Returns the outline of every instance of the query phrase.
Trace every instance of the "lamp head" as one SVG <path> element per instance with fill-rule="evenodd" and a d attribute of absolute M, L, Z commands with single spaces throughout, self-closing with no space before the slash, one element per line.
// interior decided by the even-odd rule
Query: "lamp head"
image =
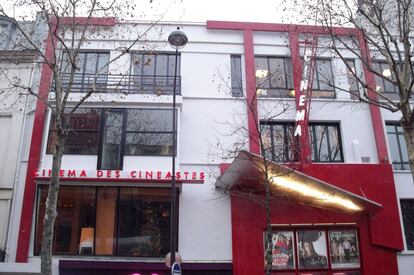
<path fill-rule="evenodd" d="M 178 28 L 180 27 L 177 27 L 177 30 L 172 32 L 171 33 L 168 38 L 168 41 L 171 47 L 175 49 L 179 49 L 184 47 L 187 44 L 188 40 L 188 39 L 185 33 Z"/>

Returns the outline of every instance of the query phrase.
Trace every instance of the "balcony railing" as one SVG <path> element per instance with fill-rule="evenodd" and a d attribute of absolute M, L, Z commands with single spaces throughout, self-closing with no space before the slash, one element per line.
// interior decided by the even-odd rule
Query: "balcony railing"
<path fill-rule="evenodd" d="M 85 93 L 93 89 L 95 93 L 114 93 L 137 94 L 145 94 L 168 95 L 173 93 L 174 80 L 174 76 L 158 76 L 136 75 L 106 75 L 84 74 L 75 74 L 70 92 L 77 93 Z M 62 74 L 62 88 L 66 89 L 69 84 L 70 74 Z M 177 87 L 176 91 L 177 95 L 181 94 L 181 79 L 178 75 L 176 83 Z"/>

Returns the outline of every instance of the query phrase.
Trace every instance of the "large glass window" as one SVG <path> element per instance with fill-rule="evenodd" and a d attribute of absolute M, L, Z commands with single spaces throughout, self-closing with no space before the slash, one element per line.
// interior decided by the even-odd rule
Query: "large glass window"
<path fill-rule="evenodd" d="M 292 71 L 291 59 L 288 57 L 260 56 L 255 57 L 256 71 L 255 70 L 256 78 L 257 94 L 261 97 L 293 97 L 294 93 L 292 92 L 293 88 Z"/>
<path fill-rule="evenodd" d="M 391 155 L 393 168 L 396 170 L 410 170 L 409 164 L 407 148 L 401 126 L 397 123 L 387 122 L 386 125 L 388 140 L 389 148 Z"/>
<path fill-rule="evenodd" d="M 126 130 L 126 136 L 125 155 L 162 155 L 167 156 L 172 154 L 172 110 L 160 109 L 129 109 Z"/>
<path fill-rule="evenodd" d="M 100 122 L 101 115 L 99 109 L 80 108 L 68 118 L 69 133 L 66 139 L 64 153 L 65 154 L 93 155 L 98 153 L 99 142 Z M 56 142 L 56 133 L 55 116 L 51 115 L 51 120 L 46 153 L 49 154 L 53 154 Z"/>
<path fill-rule="evenodd" d="M 403 219 L 404 228 L 406 244 L 408 250 L 414 250 L 414 200 L 412 199 L 404 199 L 400 201 L 402 217 Z"/>
<path fill-rule="evenodd" d="M 261 124 L 261 130 L 263 153 L 268 159 L 271 159 L 277 162 L 284 162 L 297 161 L 298 159 L 300 147 L 299 145 L 298 138 L 293 136 L 294 130 L 294 124 L 286 122 L 262 121 Z M 312 157 L 312 161 L 317 162 L 343 162 L 343 158 L 340 134 L 339 128 L 339 124 L 335 123 L 309 123 L 309 131 Z"/>
<path fill-rule="evenodd" d="M 163 94 L 171 94 L 173 93 L 175 69 L 175 61 L 176 57 L 175 53 L 135 53 L 132 57 L 133 82 L 136 87 L 135 88 L 141 93 L 162 95 Z M 180 94 L 181 87 L 180 74 L 180 55 L 177 56 L 177 66 L 176 93 Z"/>
<path fill-rule="evenodd" d="M 57 209 L 58 215 L 55 225 L 55 232 L 53 246 L 53 253 L 57 255 L 111 255 L 145 257 L 163 257 L 169 252 L 170 230 L 170 190 L 163 188 L 109 187 L 85 187 L 63 186 L 59 192 Z M 38 186 L 38 201 L 35 246 L 35 255 L 39 254 L 41 244 L 43 220 L 45 212 L 45 202 L 47 195 L 47 186 Z"/>
<path fill-rule="evenodd" d="M 264 235 L 264 249 L 270 243 L 272 250 L 272 272 L 276 274 L 307 274 L 318 275 L 322 274 L 331 275 L 343 274 L 350 275 L 360 275 L 360 257 L 357 231 L 353 229 L 323 228 L 313 229 L 287 228 L 272 231 L 271 240 L 267 240 L 265 232 Z"/>
<path fill-rule="evenodd" d="M 124 155 L 147 156 L 170 156 L 172 153 L 172 109 L 93 109 L 79 108 L 69 119 L 70 132 L 66 140 L 64 154 L 93 155 L 98 155 L 98 169 L 122 169 L 123 159 Z M 54 122 L 54 116 L 52 116 L 47 147 L 47 153 L 52 155 L 56 142 L 56 128 Z"/>

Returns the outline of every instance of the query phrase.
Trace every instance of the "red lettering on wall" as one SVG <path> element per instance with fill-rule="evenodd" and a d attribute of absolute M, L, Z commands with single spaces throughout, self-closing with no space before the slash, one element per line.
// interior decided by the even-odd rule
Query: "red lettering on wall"
<path fill-rule="evenodd" d="M 97 173 L 96 174 L 98 178 L 102 177 L 103 175 L 103 171 L 101 170 L 97 170 Z"/>
<path fill-rule="evenodd" d="M 82 177 L 87 177 L 86 171 L 84 170 L 82 170 L 79 176 Z"/>
<path fill-rule="evenodd" d="M 76 177 L 76 170 L 68 170 L 67 175 L 67 177 Z"/>
<path fill-rule="evenodd" d="M 157 171 L 157 179 L 161 179 L 162 173 L 161 171 Z"/>
<path fill-rule="evenodd" d="M 115 171 L 115 176 L 116 178 L 120 178 L 120 171 L 118 170 Z"/>
<path fill-rule="evenodd" d="M 136 171 L 131 171 L 130 174 L 131 179 L 132 178 L 136 178 Z"/>
<path fill-rule="evenodd" d="M 187 181 L 188 177 L 189 172 L 184 172 L 185 178 Z"/>
<path fill-rule="evenodd" d="M 200 172 L 200 180 L 204 180 L 205 178 L 205 173 L 204 172 Z"/>
<path fill-rule="evenodd" d="M 151 171 L 146 171 L 145 176 L 146 179 L 153 179 L 153 172 Z"/>

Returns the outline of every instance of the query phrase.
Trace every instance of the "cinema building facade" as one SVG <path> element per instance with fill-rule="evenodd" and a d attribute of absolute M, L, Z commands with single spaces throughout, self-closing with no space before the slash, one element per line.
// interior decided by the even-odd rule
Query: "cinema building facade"
<path fill-rule="evenodd" d="M 171 165 L 172 145 L 172 100 L 174 68 L 178 67 L 177 96 L 177 118 L 178 250 L 183 259 L 183 274 L 264 274 L 266 215 L 259 201 L 264 195 L 262 182 L 271 179 L 272 274 L 356 275 L 361 274 L 409 274 L 412 246 L 412 221 L 405 218 L 413 211 L 414 188 L 410 174 L 402 171 L 408 168 L 396 115 L 362 103 L 337 87 L 363 93 L 362 89 L 348 73 L 346 64 L 322 49 L 318 51 L 306 139 L 300 141 L 309 145 L 309 158 L 305 163 L 297 161 L 304 145 L 297 146 L 292 138 L 299 100 L 303 51 L 300 41 L 303 34 L 316 32 L 322 41 L 325 35 L 319 28 L 287 25 L 209 21 L 205 24 L 185 24 L 181 27 L 190 41 L 179 53 L 177 64 L 164 36 L 176 28 L 174 24 L 162 24 L 148 33 L 146 45 L 137 44 L 131 52 L 110 65 L 105 65 L 134 34 L 145 30 L 145 25 L 96 18 L 96 24 L 112 34 L 103 39 L 98 32 L 90 33 L 90 41 L 80 53 L 80 66 L 71 100 L 75 102 L 88 87 L 90 76 L 103 67 L 98 80 L 101 91 L 88 99 L 70 119 L 71 132 L 67 141 L 62 164 L 60 190 L 53 248 L 54 254 L 53 266 L 55 274 L 170 274 L 163 261 L 170 244 Z M 39 101 L 28 134 L 32 138 L 22 162 L 27 162 L 27 172 L 18 181 L 23 191 L 15 196 L 8 242 L 6 263 L 2 264 L 7 272 L 38 273 L 40 246 L 47 188 L 51 167 L 55 128 L 51 111 Z M 39 93 L 49 93 L 54 100 L 50 71 L 43 69 Z M 361 63 L 350 54 L 348 62 L 356 71 L 363 71 Z M 373 74 L 365 70 L 366 81 L 373 84 Z M 234 147 L 236 152 L 231 159 L 225 158 Z M 263 174 L 263 167 L 267 167 L 270 174 Z"/>

